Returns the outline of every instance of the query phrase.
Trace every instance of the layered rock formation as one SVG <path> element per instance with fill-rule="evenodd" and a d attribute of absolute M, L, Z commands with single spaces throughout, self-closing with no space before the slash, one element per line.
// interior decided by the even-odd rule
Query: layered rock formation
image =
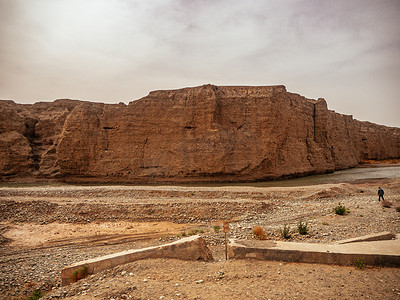
<path fill-rule="evenodd" d="M 198 87 L 166 91 L 155 91 L 141 99 L 130 103 L 113 105 L 69 100 L 57 100 L 51 103 L 38 103 L 31 105 L 22 105 L 9 101 L 0 101 L 0 174 L 3 180 L 18 177 L 56 178 L 79 181 L 161 182 L 216 181 L 249 181 L 326 172 L 356 166 L 361 160 L 400 158 L 400 129 L 387 127 L 355 120 L 351 116 L 339 114 L 327 109 L 327 105 L 324 99 L 312 100 L 286 91 L 285 86 L 248 87 L 217 87 L 210 84 Z"/>

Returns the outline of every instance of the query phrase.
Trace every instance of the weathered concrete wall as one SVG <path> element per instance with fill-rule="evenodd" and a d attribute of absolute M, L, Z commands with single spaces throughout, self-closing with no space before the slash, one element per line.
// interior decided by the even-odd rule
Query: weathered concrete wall
<path fill-rule="evenodd" d="M 248 181 L 325 172 L 355 166 L 363 159 L 377 159 L 400 158 L 400 129 L 381 126 L 366 122 L 360 122 L 349 116 L 329 111 L 324 99 L 312 100 L 287 92 L 285 86 L 245 87 L 221 87 L 207 85 L 177 90 L 152 92 L 147 96 L 128 105 L 120 104 L 113 105 L 67 100 L 58 100 L 52 103 L 40 103 L 32 105 L 18 105 L 11 101 L 0 101 L 0 157 L 1 175 L 3 179 L 27 175 L 50 178 L 58 177 L 68 180 L 84 181 L 88 180 L 144 182 L 165 181 L 175 182 L 198 181 Z M 16 146 L 10 147 L 11 139 Z"/>
<path fill-rule="evenodd" d="M 70 266 L 64 268 L 61 273 L 62 285 L 67 285 L 71 283 L 74 272 L 78 271 L 84 267 L 87 268 L 87 274 L 93 274 L 106 269 L 138 260 L 152 258 L 173 258 L 185 260 L 204 260 L 206 261 L 213 260 L 212 254 L 205 242 L 199 235 L 186 238 L 164 245 L 134 250 L 130 250 L 121 252 L 84 261 L 78 262 Z"/>
<path fill-rule="evenodd" d="M 374 266 L 400 266 L 400 239 L 390 240 L 368 241 L 368 236 L 365 242 L 362 237 L 359 242 L 350 242 L 330 245 L 326 244 L 285 242 L 265 241 L 252 241 L 230 240 L 228 247 L 228 256 L 232 259 L 244 259 L 249 258 L 261 260 L 272 260 L 290 262 L 319 263 L 322 264 L 348 265 L 353 265 L 357 259 L 362 259 L 367 265 Z"/>

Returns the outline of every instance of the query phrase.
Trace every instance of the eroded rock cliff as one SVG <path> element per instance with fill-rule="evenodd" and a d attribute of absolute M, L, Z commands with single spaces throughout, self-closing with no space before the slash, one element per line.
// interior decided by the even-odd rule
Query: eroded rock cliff
<path fill-rule="evenodd" d="M 180 182 L 191 181 L 247 181 L 326 172 L 351 167 L 366 159 L 400 158 L 400 129 L 387 127 L 355 120 L 350 116 L 336 113 L 327 109 L 327 105 L 324 99 L 312 100 L 286 91 L 285 86 L 249 87 L 229 87 L 205 85 L 199 87 L 165 91 L 155 91 L 141 99 L 130 103 L 113 105 L 69 100 L 57 100 L 51 103 L 38 103 L 31 105 L 22 105 L 9 101 L 0 101 L 0 169 L 3 180 L 18 177 L 41 177 L 80 181 L 92 180 L 99 181 L 155 182 L 160 181 Z"/>

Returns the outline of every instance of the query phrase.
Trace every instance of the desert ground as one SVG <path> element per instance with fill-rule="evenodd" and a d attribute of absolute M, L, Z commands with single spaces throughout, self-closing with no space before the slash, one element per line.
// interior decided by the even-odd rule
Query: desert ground
<path fill-rule="evenodd" d="M 366 266 L 363 270 L 352 266 L 344 266 L 249 260 L 224 260 L 224 234 L 221 229 L 223 220 L 230 220 L 229 237 L 252 240 L 258 239 L 251 230 L 256 226 L 262 226 L 268 240 L 282 240 L 281 231 L 284 225 L 290 225 L 292 236 L 289 241 L 327 243 L 384 231 L 400 234 L 400 213 L 396 209 L 400 204 L 400 173 L 398 178 L 376 179 L 296 187 L 200 186 L 65 185 L 61 184 L 4 185 L 0 187 L 0 299 L 29 299 L 40 295 L 47 299 L 295 299 L 400 299 L 400 268 Z M 215 256 L 213 262 L 154 259 L 133 262 L 97 273 L 65 287 L 61 286 L 61 269 L 75 262 L 125 250 L 163 244 L 197 233 L 204 238 Z M 393 204 L 390 208 L 381 206 L 376 195 L 378 185 L 385 189 L 385 198 Z M 296 231 L 299 221 L 307 222 L 308 234 L 301 235 Z M 345 215 L 335 215 L 334 209 L 339 203 L 351 211 Z"/>

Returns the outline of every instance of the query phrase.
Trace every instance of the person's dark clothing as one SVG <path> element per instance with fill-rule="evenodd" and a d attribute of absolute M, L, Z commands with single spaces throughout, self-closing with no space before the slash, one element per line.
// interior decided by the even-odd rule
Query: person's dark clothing
<path fill-rule="evenodd" d="M 384 200 L 384 196 L 383 198 L 384 193 L 383 189 L 379 188 L 378 191 L 379 200 L 378 198 L 379 203 L 382 197 L 382 200 Z"/>

